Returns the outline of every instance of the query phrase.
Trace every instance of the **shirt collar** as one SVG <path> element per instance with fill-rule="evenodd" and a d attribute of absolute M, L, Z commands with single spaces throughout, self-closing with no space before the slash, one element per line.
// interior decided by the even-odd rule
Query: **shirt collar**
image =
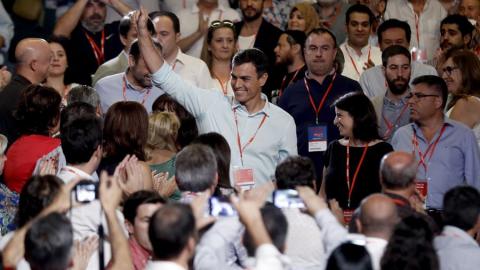
<path fill-rule="evenodd" d="M 174 262 L 166 261 L 149 261 L 147 265 L 146 269 L 152 269 L 179 270 L 186 270 L 185 268 L 178 264 Z"/>
<path fill-rule="evenodd" d="M 387 94 L 386 92 L 384 99 L 384 104 L 395 105 L 399 105 L 397 104 L 389 98 L 388 99 Z M 403 106 L 404 105 L 408 103 L 408 100 L 406 96 L 404 96 L 404 97 L 400 99 L 400 103 L 399 104 Z M 408 92 L 410 92 L 410 89 L 405 90 Z"/>
<path fill-rule="evenodd" d="M 152 88 L 144 88 L 140 90 L 138 90 L 131 82 L 130 83 L 126 74 L 128 73 L 129 69 L 128 67 L 127 70 L 122 78 L 122 89 L 123 89 L 123 85 L 124 81 L 123 80 L 125 80 L 126 84 L 126 90 L 128 91 L 132 91 L 136 93 L 143 93 L 147 91 Z"/>
<path fill-rule="evenodd" d="M 70 174 L 74 174 L 82 178 L 88 179 L 89 180 L 94 180 L 94 178 L 90 175 L 83 171 L 79 169 L 69 165 L 66 165 L 60 170 L 66 172 Z"/>
<path fill-rule="evenodd" d="M 211 11 L 213 12 L 218 11 L 225 12 L 225 7 L 219 3 L 222 1 L 218 1 L 220 2 L 218 3 L 216 8 L 213 10 Z M 199 13 L 200 10 L 199 9 L 197 4 L 196 4 L 192 5 L 192 7 L 191 12 L 194 13 Z"/>
<path fill-rule="evenodd" d="M 465 231 L 457 227 L 449 225 L 445 225 L 443 230 L 441 234 L 442 236 L 446 236 L 453 237 L 465 240 L 472 243 L 473 244 L 478 247 L 478 245 L 476 241 Z"/>
<path fill-rule="evenodd" d="M 355 49 L 350 46 L 346 40 L 344 44 L 344 45 L 348 50 L 348 52 L 357 56 L 358 58 L 358 55 L 355 50 Z M 372 46 L 369 44 L 368 44 L 361 49 L 362 56 L 365 55 L 369 56 L 368 55 L 369 51 L 370 51 Z"/>
<path fill-rule="evenodd" d="M 260 114 L 264 114 L 268 116 L 270 116 L 271 110 L 271 106 L 266 95 L 263 93 L 261 93 L 261 97 L 265 102 L 263 109 L 249 116 L 254 116 Z M 240 110 L 244 111 L 248 113 L 248 112 L 245 106 L 241 104 L 235 99 L 233 99 L 232 108 L 232 110 Z"/>
<path fill-rule="evenodd" d="M 188 56 L 184 53 L 182 52 L 180 48 L 178 48 L 178 51 L 176 57 L 175 62 L 179 62 L 180 64 L 185 65 L 186 61 L 186 59 Z"/>

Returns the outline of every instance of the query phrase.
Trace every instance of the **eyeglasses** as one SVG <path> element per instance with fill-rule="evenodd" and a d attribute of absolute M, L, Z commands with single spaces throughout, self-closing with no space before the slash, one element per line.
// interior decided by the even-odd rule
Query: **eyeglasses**
<path fill-rule="evenodd" d="M 453 71 L 460 68 L 453 66 L 448 66 L 444 68 L 443 67 L 442 72 L 445 74 L 449 76 L 451 76 Z"/>
<path fill-rule="evenodd" d="M 410 93 L 405 97 L 408 99 L 412 99 L 414 97 L 417 99 L 425 98 L 426 97 L 439 97 L 439 95 L 429 94 L 414 93 Z"/>
<path fill-rule="evenodd" d="M 213 29 L 223 27 L 228 27 L 234 30 L 236 30 L 235 29 L 233 21 L 229 20 L 216 20 L 212 21 L 209 27 L 209 28 Z"/>

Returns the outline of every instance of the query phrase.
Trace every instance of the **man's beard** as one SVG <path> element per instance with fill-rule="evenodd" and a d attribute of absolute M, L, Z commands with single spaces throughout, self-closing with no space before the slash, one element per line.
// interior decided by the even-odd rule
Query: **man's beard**
<path fill-rule="evenodd" d="M 390 90 L 394 95 L 401 95 L 405 93 L 408 88 L 408 86 L 409 78 L 404 80 L 402 77 L 402 81 L 404 81 L 405 82 L 403 86 L 399 87 L 394 83 L 397 81 L 399 81 L 399 79 L 393 80 L 388 80 L 387 78 L 387 83 Z"/>
<path fill-rule="evenodd" d="M 89 20 L 82 20 L 81 23 L 84 28 L 93 33 L 95 33 L 99 32 L 104 29 L 105 20 L 101 16 L 97 14 L 93 14 L 89 19 Z M 93 19 L 102 20 L 102 23 L 92 23 L 90 20 Z"/>
<path fill-rule="evenodd" d="M 246 22 L 250 22 L 255 20 L 262 16 L 263 14 L 263 9 L 261 10 L 260 11 L 255 13 L 255 14 L 251 16 L 247 16 L 245 13 L 244 11 L 243 13 L 243 17 Z"/>

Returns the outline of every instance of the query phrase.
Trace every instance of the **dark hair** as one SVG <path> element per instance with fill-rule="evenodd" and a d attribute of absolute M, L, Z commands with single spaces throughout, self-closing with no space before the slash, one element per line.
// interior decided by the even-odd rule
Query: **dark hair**
<path fill-rule="evenodd" d="M 64 36 L 51 35 L 48 39 L 48 43 L 56 43 L 58 44 L 64 49 L 66 58 L 67 67 L 64 73 L 64 80 L 63 80 L 65 84 L 68 84 L 74 81 L 74 74 L 72 74 L 72 69 L 68 68 L 71 64 L 69 59 L 72 59 L 72 53 L 74 53 L 70 42 L 69 39 Z"/>
<path fill-rule="evenodd" d="M 100 104 L 100 98 L 96 90 L 92 87 L 85 85 L 79 85 L 74 87 L 68 92 L 67 97 L 67 104 L 71 104 L 75 102 L 84 102 L 89 104 L 96 109 Z"/>
<path fill-rule="evenodd" d="M 373 270 L 372 260 L 366 248 L 362 245 L 358 245 L 350 242 L 347 242 L 342 244 L 335 248 L 329 257 L 327 263 L 326 269 L 331 270 Z"/>
<path fill-rule="evenodd" d="M 306 35 L 303 31 L 295 30 L 287 30 L 283 33 L 287 35 L 287 42 L 292 46 L 298 44 L 300 45 L 302 50 L 301 49 L 302 53 L 304 48 L 307 36 Z"/>
<path fill-rule="evenodd" d="M 329 29 L 321 27 L 322 28 L 316 28 L 309 32 L 306 37 L 306 40 L 312 35 L 314 34 L 319 35 L 324 34 L 328 34 L 332 39 L 334 43 L 333 46 L 334 48 L 338 48 L 337 40 L 335 35 Z M 306 41 L 305 42 L 304 47 L 306 46 Z"/>
<path fill-rule="evenodd" d="M 395 228 L 381 260 L 381 269 L 403 269 L 417 270 L 429 269 L 434 270 L 439 268 L 439 264 L 437 256 L 432 243 L 433 239 L 433 234 L 427 221 L 421 215 L 412 215 L 402 219 L 400 223 Z"/>
<path fill-rule="evenodd" d="M 29 86 L 21 92 L 21 95 L 15 112 L 15 116 L 18 122 L 20 130 L 22 134 L 32 134 L 49 135 L 50 129 L 57 125 L 59 120 L 60 112 L 61 96 L 56 90 L 48 86 L 36 85 L 35 84 Z"/>
<path fill-rule="evenodd" d="M 29 263 L 32 270 L 48 269 L 53 270 L 63 270 L 68 268 L 73 252 L 73 229 L 69 220 L 64 215 L 54 212 L 34 222 L 27 232 L 24 240 L 25 250 L 25 260 Z"/>
<path fill-rule="evenodd" d="M 477 189 L 469 186 L 459 186 L 449 190 L 445 195 L 443 201 L 443 208 L 444 210 L 443 215 L 445 224 L 448 225 L 454 226 L 466 231 L 472 229 L 477 223 L 480 213 L 480 194 Z"/>
<path fill-rule="evenodd" d="M 424 75 L 418 77 L 413 80 L 411 84 L 414 86 L 420 84 L 425 84 L 429 87 L 436 91 L 438 93 L 439 93 L 442 98 L 442 109 L 444 109 L 447 101 L 448 93 L 448 88 L 445 82 L 441 77 L 433 75 Z"/>
<path fill-rule="evenodd" d="M 409 44 L 411 40 L 411 29 L 408 23 L 404 21 L 402 21 L 395 19 L 389 19 L 380 24 L 377 30 L 378 41 L 379 45 L 381 43 L 383 38 L 382 35 L 384 32 L 390 29 L 397 28 L 402 29 L 405 33 L 406 39 Z"/>
<path fill-rule="evenodd" d="M 175 33 L 180 33 L 180 23 L 179 19 L 174 13 L 167 11 L 156 11 L 149 13 L 149 17 L 152 22 L 155 18 L 162 16 L 168 17 L 172 22 Z"/>
<path fill-rule="evenodd" d="M 275 172 L 275 178 L 276 184 L 278 189 L 295 189 L 296 186 L 308 186 L 314 189 L 314 182 L 316 178 L 315 168 L 311 159 L 307 157 L 297 156 L 289 157 L 277 166 Z"/>
<path fill-rule="evenodd" d="M 382 53 L 382 63 L 384 67 L 387 67 L 387 65 L 389 58 L 399 55 L 404 55 L 408 60 L 410 64 L 411 62 L 411 55 L 408 49 L 400 45 L 392 45 L 385 49 Z"/>
<path fill-rule="evenodd" d="M 230 172 L 230 167 L 231 151 L 227 141 L 221 134 L 214 132 L 203 134 L 197 137 L 192 143 L 200 144 L 208 146 L 212 149 L 215 155 L 217 163 L 218 179 L 218 186 L 225 188 L 231 188 L 229 172 Z"/>
<path fill-rule="evenodd" d="M 104 137 L 104 149 L 105 157 L 117 157 L 122 158 L 128 154 L 134 154 L 140 160 L 144 162 L 146 158 L 145 149 L 148 137 L 148 114 L 144 107 L 140 103 L 131 101 L 122 101 L 113 104 L 108 110 L 105 117 L 104 130 L 103 139 Z"/>
<path fill-rule="evenodd" d="M 265 53 L 258 49 L 254 48 L 250 49 L 243 50 L 237 53 L 233 58 L 232 62 L 233 66 L 239 66 L 243 64 L 250 63 L 254 65 L 256 69 L 257 76 L 259 77 L 266 73 L 267 73 L 269 66 L 268 59 Z"/>
<path fill-rule="evenodd" d="M 285 250 L 285 245 L 287 236 L 288 226 L 288 222 L 282 210 L 270 203 L 266 203 L 260 210 L 263 222 L 267 232 L 272 241 L 272 244 L 280 251 Z M 243 238 L 243 241 L 246 249 L 249 256 L 254 256 L 256 248 L 250 235 L 246 231 Z"/>
<path fill-rule="evenodd" d="M 96 110 L 94 107 L 87 103 L 83 102 L 75 102 L 68 105 L 62 111 L 60 115 L 60 131 L 62 134 L 62 130 L 73 121 L 80 118 L 89 118 L 96 117 Z"/>
<path fill-rule="evenodd" d="M 346 24 L 348 25 L 351 19 L 350 20 L 350 15 L 355 12 L 358 13 L 367 14 L 369 17 L 369 24 L 371 25 L 373 24 L 375 20 L 375 16 L 371 10 L 370 9 L 370 8 L 365 5 L 361 4 L 355 4 L 351 6 L 350 6 L 347 11 L 345 16 L 346 18 Z"/>
<path fill-rule="evenodd" d="M 156 204 L 158 203 L 165 204 L 166 200 L 160 196 L 157 192 L 153 191 L 141 190 L 131 194 L 125 201 L 123 205 L 123 209 L 122 211 L 123 215 L 127 221 L 134 225 L 134 221 L 137 214 L 137 210 L 140 205 L 145 204 Z"/>
<path fill-rule="evenodd" d="M 204 191 L 215 185 L 217 173 L 217 161 L 212 149 L 206 145 L 198 144 L 191 144 L 183 149 L 177 154 L 175 162 L 175 176 L 177 185 L 180 191 L 199 192 Z"/>
<path fill-rule="evenodd" d="M 212 71 L 212 67 L 213 59 L 211 50 L 207 47 L 212 44 L 211 43 L 213 39 L 214 35 L 215 32 L 219 29 L 224 29 L 222 28 L 230 29 L 233 35 L 234 41 L 236 43 L 238 39 L 238 35 L 233 22 L 229 20 L 224 20 L 222 21 L 218 20 L 214 20 L 209 26 L 206 38 L 204 41 L 200 57 L 200 59 L 204 61 L 207 65 L 211 73 Z M 234 50 L 232 53 L 232 57 L 235 52 Z"/>
<path fill-rule="evenodd" d="M 447 15 L 440 23 L 440 29 L 443 25 L 448 24 L 453 24 L 457 25 L 459 30 L 463 36 L 467 35 L 471 35 L 475 27 L 471 24 L 466 16 L 464 16 L 457 14 Z"/>
<path fill-rule="evenodd" d="M 99 118 L 95 116 L 91 117 L 85 117 L 76 119 L 63 127 L 61 133 L 61 146 L 67 163 L 75 165 L 85 163 L 89 161 L 96 150 L 102 143 L 102 124 Z"/>
<path fill-rule="evenodd" d="M 161 207 L 152 217 L 149 224 L 149 239 L 152 245 L 154 259 L 159 260 L 169 260 L 178 257 L 188 244 L 188 242 L 191 237 L 196 238 L 195 219 L 190 206 L 186 204 L 174 203 L 168 203 Z"/>
<path fill-rule="evenodd" d="M 63 184 L 61 179 L 53 175 L 46 175 L 42 176 L 38 175 L 33 175 L 26 183 L 20 192 L 18 208 L 15 219 L 18 229 L 24 225 L 39 214 L 42 210 L 50 204 L 59 192 Z"/>
<path fill-rule="evenodd" d="M 152 112 L 161 111 L 174 112 L 180 121 L 180 127 L 178 131 L 177 140 L 177 144 L 182 148 L 186 146 L 192 142 L 192 140 L 198 136 L 198 130 L 196 122 L 194 116 L 179 103 L 168 94 L 163 94 L 155 100 L 152 106 Z"/>
<path fill-rule="evenodd" d="M 130 44 L 129 55 L 131 55 L 135 61 L 136 63 L 139 60 L 141 53 L 139 45 L 138 39 L 136 39 Z M 162 47 L 158 41 L 154 40 L 153 43 L 155 47 L 161 51 L 162 49 Z"/>
<path fill-rule="evenodd" d="M 381 138 L 379 135 L 378 130 L 377 118 L 375 110 L 369 98 L 361 92 L 352 92 L 344 95 L 339 98 L 334 102 L 332 106 L 345 111 L 353 118 L 353 131 L 352 131 L 354 138 L 365 142 L 369 142 Z"/>
<path fill-rule="evenodd" d="M 131 20 L 134 13 L 134 11 L 131 11 L 120 19 L 118 29 L 119 34 L 123 37 L 126 38 L 130 30 L 132 25 L 132 21 Z M 147 29 L 152 36 L 156 35 L 155 34 L 155 28 L 150 18 L 148 21 L 147 19 Z"/>

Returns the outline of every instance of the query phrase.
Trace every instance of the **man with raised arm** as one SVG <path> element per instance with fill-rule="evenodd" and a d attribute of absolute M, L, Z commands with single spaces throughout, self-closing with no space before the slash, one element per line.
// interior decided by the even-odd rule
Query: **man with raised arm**
<path fill-rule="evenodd" d="M 264 53 L 257 49 L 249 49 L 239 52 L 233 59 L 232 77 L 231 81 L 234 92 L 234 97 L 224 97 L 220 91 L 214 92 L 196 87 L 183 81 L 164 60 L 161 54 L 154 49 L 152 40 L 148 34 L 146 27 L 147 16 L 143 10 L 135 15 L 138 19 L 139 43 L 141 52 L 144 56 L 146 64 L 151 73 L 154 84 L 163 89 L 189 110 L 196 117 L 201 133 L 216 131 L 222 134 L 226 139 L 232 151 L 231 172 L 236 183 L 251 184 L 257 184 L 266 182 L 270 180 L 278 163 L 288 156 L 297 154 L 295 124 L 292 117 L 278 107 L 268 102 L 265 95 L 260 92 L 268 77 L 267 70 L 268 61 Z"/>

